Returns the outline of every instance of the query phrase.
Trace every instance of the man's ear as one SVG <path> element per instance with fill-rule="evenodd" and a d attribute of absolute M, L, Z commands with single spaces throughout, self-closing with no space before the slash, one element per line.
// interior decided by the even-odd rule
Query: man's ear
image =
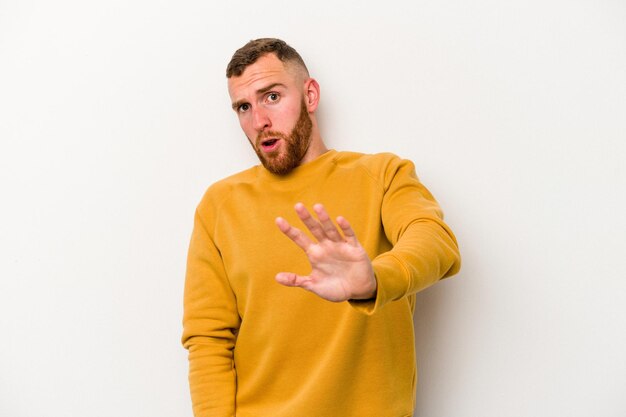
<path fill-rule="evenodd" d="M 307 109 L 309 113 L 313 113 L 317 108 L 319 103 L 320 95 L 320 89 L 319 85 L 315 79 L 311 78 L 305 81 L 304 90 L 305 88 L 305 102 Z"/>

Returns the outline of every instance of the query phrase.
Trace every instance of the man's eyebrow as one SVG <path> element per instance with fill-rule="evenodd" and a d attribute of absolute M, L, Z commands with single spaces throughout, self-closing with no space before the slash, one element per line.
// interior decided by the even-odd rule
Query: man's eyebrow
<path fill-rule="evenodd" d="M 278 86 L 283 87 L 285 87 L 285 85 L 281 83 L 274 83 L 265 87 L 258 90 L 257 89 L 257 94 L 263 94 L 273 89 Z"/>
<path fill-rule="evenodd" d="M 256 91 L 256 95 L 261 95 L 275 88 L 276 87 L 287 87 L 282 83 L 273 83 Z M 232 106 L 233 110 L 237 110 L 241 105 L 246 103 L 246 101 L 244 100 L 239 100 L 234 102 L 233 101 Z"/>
<path fill-rule="evenodd" d="M 245 103 L 245 100 L 239 100 L 232 103 L 232 109 L 236 111 L 237 111 L 240 106 Z"/>

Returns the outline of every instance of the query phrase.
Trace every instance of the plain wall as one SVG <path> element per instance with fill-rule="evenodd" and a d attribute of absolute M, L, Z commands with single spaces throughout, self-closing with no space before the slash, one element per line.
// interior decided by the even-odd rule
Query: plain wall
<path fill-rule="evenodd" d="M 126 0 L 109 2 L 0 0 L 0 415 L 10 417 L 52 416 L 190 416 L 186 352 L 180 344 L 185 259 L 195 206 L 209 183 L 257 163 L 230 107 L 224 71 L 232 52 L 251 38 L 281 36 L 301 52 L 323 91 L 319 114 L 323 136 L 331 148 L 367 152 L 391 151 L 414 161 L 420 177 L 438 199 L 461 245 L 463 272 L 419 294 L 415 320 L 419 369 L 416 417 L 626 416 L 626 292 L 625 275 L 626 4 L 622 1 L 397 1 L 235 2 Z"/>

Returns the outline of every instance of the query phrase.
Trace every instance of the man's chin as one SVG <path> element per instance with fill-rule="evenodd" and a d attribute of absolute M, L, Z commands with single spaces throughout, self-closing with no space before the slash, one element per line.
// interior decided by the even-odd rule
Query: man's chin
<path fill-rule="evenodd" d="M 279 175 L 286 175 L 299 165 L 299 163 L 294 161 L 289 160 L 289 158 L 284 155 L 278 154 L 274 156 L 270 154 L 266 155 L 262 155 L 260 158 L 263 166 L 269 171 L 274 174 Z"/>
<path fill-rule="evenodd" d="M 293 166 L 285 164 L 275 164 L 263 163 L 264 167 L 273 174 L 283 176 L 288 174 L 297 166 Z"/>

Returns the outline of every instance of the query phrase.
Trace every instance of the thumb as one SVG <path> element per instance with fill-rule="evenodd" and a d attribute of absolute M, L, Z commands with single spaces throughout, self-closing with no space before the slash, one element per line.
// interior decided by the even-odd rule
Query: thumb
<path fill-rule="evenodd" d="M 309 276 L 304 276 L 298 275 L 294 273 L 284 272 L 279 272 L 275 277 L 276 281 L 281 284 L 286 286 L 293 287 L 302 287 L 306 286 L 309 281 Z"/>

